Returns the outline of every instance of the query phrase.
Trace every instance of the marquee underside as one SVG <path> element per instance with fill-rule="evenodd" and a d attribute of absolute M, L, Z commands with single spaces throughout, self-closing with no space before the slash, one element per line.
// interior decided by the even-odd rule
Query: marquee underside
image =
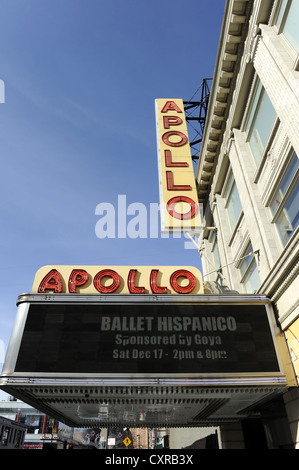
<path fill-rule="evenodd" d="M 268 401 L 287 390 L 283 384 L 269 385 L 232 385 L 222 386 L 164 385 L 153 384 L 148 386 L 130 385 L 109 385 L 109 381 L 100 381 L 106 385 L 97 385 L 90 383 L 86 379 L 76 380 L 53 379 L 49 380 L 36 378 L 30 380 L 6 378 L 2 382 L 2 389 L 71 427 L 151 427 L 186 427 L 217 426 L 223 423 L 236 421 L 250 417 L 254 418 L 259 416 L 257 409 L 263 402 Z"/>

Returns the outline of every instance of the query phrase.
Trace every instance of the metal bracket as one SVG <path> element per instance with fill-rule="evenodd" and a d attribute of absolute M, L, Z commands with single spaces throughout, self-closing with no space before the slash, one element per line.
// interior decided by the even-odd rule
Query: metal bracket
<path fill-rule="evenodd" d="M 186 121 L 189 123 L 195 134 L 192 140 L 190 138 L 190 146 L 193 151 L 194 149 L 196 153 L 192 156 L 192 160 L 198 160 L 200 151 L 197 147 L 202 141 L 207 112 L 209 102 L 210 94 L 210 88 L 208 82 L 212 80 L 211 78 L 206 78 L 208 79 L 203 79 L 201 86 L 197 89 L 192 98 L 188 101 L 183 101 L 186 115 Z M 192 101 L 193 97 L 201 90 L 200 100 Z M 195 122 L 195 127 L 190 123 Z M 190 111 L 190 113 L 186 113 L 186 112 Z"/>

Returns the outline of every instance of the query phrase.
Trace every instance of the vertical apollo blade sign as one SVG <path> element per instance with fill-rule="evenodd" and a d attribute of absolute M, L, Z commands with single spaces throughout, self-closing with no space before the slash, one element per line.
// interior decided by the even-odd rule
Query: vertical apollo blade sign
<path fill-rule="evenodd" d="M 195 178 L 193 168 L 186 121 L 182 99 L 156 99 L 155 105 L 156 109 L 157 141 L 159 177 L 160 206 L 161 220 L 161 229 L 163 233 L 184 233 L 199 234 L 201 227 L 201 222 Z"/>

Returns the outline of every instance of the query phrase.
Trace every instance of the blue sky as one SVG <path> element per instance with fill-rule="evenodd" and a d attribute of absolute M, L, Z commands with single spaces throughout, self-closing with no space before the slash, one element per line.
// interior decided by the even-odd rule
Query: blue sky
<path fill-rule="evenodd" d="M 1 257 L 0 338 L 6 349 L 14 322 L 17 295 L 30 291 L 36 271 L 43 265 L 192 265 L 200 267 L 198 251 L 184 248 L 186 239 L 141 238 L 137 239 L 99 239 L 95 233 L 96 217 L 95 210 L 98 203 L 107 202 L 117 205 L 118 195 L 126 195 L 128 205 L 137 201 L 149 208 L 149 203 L 159 203 L 155 117 L 154 102 L 156 98 L 181 98 L 189 100 L 204 79 L 213 75 L 225 4 L 225 0 L 88 0 L 0 0 L 0 78 L 5 83 L 5 103 L 0 105 L 1 163 L 1 218 L 0 241 Z"/>

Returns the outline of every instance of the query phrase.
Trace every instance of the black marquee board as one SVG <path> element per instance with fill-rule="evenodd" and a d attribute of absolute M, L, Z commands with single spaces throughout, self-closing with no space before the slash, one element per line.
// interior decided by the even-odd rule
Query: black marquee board
<path fill-rule="evenodd" d="M 197 303 L 132 303 L 128 302 L 121 303 L 79 303 L 36 302 L 30 303 L 18 352 L 14 372 L 26 374 L 105 374 L 228 374 L 251 373 L 279 373 L 279 366 L 265 304 L 250 304 L 226 303 L 221 304 Z"/>

